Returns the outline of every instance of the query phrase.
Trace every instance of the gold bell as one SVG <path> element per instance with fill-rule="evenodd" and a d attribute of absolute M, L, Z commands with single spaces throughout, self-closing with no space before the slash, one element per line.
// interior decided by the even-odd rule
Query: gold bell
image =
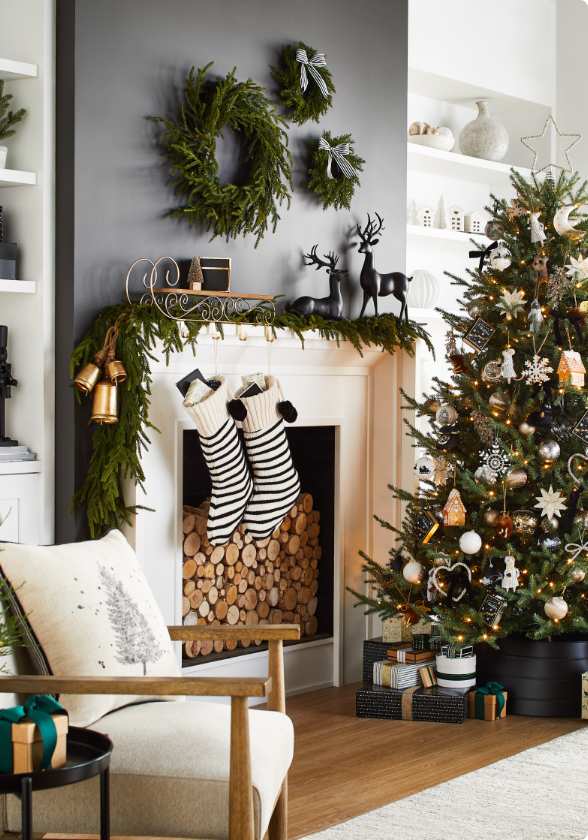
<path fill-rule="evenodd" d="M 102 376 L 102 372 L 101 368 L 92 363 L 87 363 L 78 373 L 74 380 L 74 386 L 83 393 L 88 394 L 91 392 Z"/>
<path fill-rule="evenodd" d="M 110 379 L 113 384 L 118 385 L 123 383 L 127 378 L 127 374 L 123 364 L 120 361 L 112 360 L 105 363 L 105 375 Z"/>
<path fill-rule="evenodd" d="M 97 384 L 94 390 L 93 405 L 91 420 L 99 424 L 114 424 L 118 423 L 119 399 L 117 386 L 107 379 L 104 379 Z"/>

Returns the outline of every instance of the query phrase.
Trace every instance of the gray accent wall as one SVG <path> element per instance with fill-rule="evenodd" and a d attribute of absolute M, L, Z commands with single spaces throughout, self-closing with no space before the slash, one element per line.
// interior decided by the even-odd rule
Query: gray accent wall
<path fill-rule="evenodd" d="M 67 386 L 68 354 L 93 321 L 100 307 L 121 302 L 127 269 L 136 258 L 169 256 L 186 261 L 194 255 L 232 257 L 231 291 L 285 294 L 290 301 L 301 295 L 327 296 L 327 273 L 303 266 L 302 254 L 318 242 L 321 254 L 334 249 L 350 276 L 343 283 L 346 317 L 358 317 L 361 301 L 358 278 L 363 260 L 349 235 L 354 225 L 376 210 L 384 217 L 385 230 L 376 249 L 376 266 L 382 271 L 405 270 L 406 172 L 407 0 L 373 0 L 365 8 L 349 0 L 164 0 L 59 0 L 57 25 L 58 85 L 57 299 L 58 377 L 57 462 L 62 471 L 57 487 L 57 541 L 62 542 L 84 537 L 83 515 L 76 523 L 69 516 L 69 498 L 86 473 L 90 448 L 86 424 L 89 406 L 78 409 Z M 211 72 L 222 76 L 236 66 L 238 80 L 254 79 L 277 103 L 277 91 L 269 72 L 284 45 L 301 40 L 325 54 L 338 94 L 322 122 L 289 127 L 289 145 L 294 161 L 294 193 L 290 212 L 284 204 L 275 235 L 269 231 L 256 249 L 254 236 L 224 242 L 167 215 L 176 204 L 171 173 L 158 143 L 161 127 L 147 118 L 155 114 L 172 118 L 177 115 L 189 69 L 215 62 Z M 350 211 L 325 211 L 306 187 L 309 139 L 318 138 L 325 129 L 335 136 L 350 132 L 366 165 Z M 238 144 L 230 135 L 217 149 L 221 175 L 226 181 L 235 176 Z M 391 297 L 380 299 L 380 311 L 398 311 L 398 303 Z"/>

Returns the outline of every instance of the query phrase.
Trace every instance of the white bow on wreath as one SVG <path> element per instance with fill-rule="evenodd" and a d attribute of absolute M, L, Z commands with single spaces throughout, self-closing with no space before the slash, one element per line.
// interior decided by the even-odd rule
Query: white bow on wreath
<path fill-rule="evenodd" d="M 328 91 L 326 83 L 316 68 L 319 67 L 326 67 L 325 54 L 317 53 L 312 59 L 308 59 L 307 52 L 303 49 L 297 49 L 296 56 L 296 60 L 301 63 L 300 82 L 301 91 L 304 93 L 308 85 L 308 79 L 306 69 L 308 66 L 308 70 L 315 80 L 324 97 L 328 99 Z"/>
<path fill-rule="evenodd" d="M 349 143 L 342 143 L 337 146 L 333 147 L 322 137 L 319 141 L 319 149 L 326 150 L 328 154 L 327 175 L 329 179 L 334 179 L 331 170 L 332 161 L 334 158 L 344 176 L 348 178 L 352 178 L 358 174 L 353 166 L 343 157 L 351 153 Z"/>

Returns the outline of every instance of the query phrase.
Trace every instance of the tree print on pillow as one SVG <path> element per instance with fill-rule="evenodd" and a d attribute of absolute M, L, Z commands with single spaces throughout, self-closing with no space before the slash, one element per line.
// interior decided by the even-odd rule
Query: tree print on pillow
<path fill-rule="evenodd" d="M 99 574 L 108 596 L 106 604 L 110 621 L 116 636 L 117 661 L 125 665 L 143 664 L 143 675 L 146 675 L 147 663 L 154 663 L 160 659 L 164 652 L 159 645 L 152 632 L 145 617 L 117 579 L 103 567 L 99 566 Z"/>

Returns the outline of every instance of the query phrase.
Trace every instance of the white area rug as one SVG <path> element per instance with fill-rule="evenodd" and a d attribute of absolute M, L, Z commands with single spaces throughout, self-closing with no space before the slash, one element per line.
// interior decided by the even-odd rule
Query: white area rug
<path fill-rule="evenodd" d="M 312 835 L 312 840 L 588 840 L 588 727 L 401 800 L 329 829 Z"/>

